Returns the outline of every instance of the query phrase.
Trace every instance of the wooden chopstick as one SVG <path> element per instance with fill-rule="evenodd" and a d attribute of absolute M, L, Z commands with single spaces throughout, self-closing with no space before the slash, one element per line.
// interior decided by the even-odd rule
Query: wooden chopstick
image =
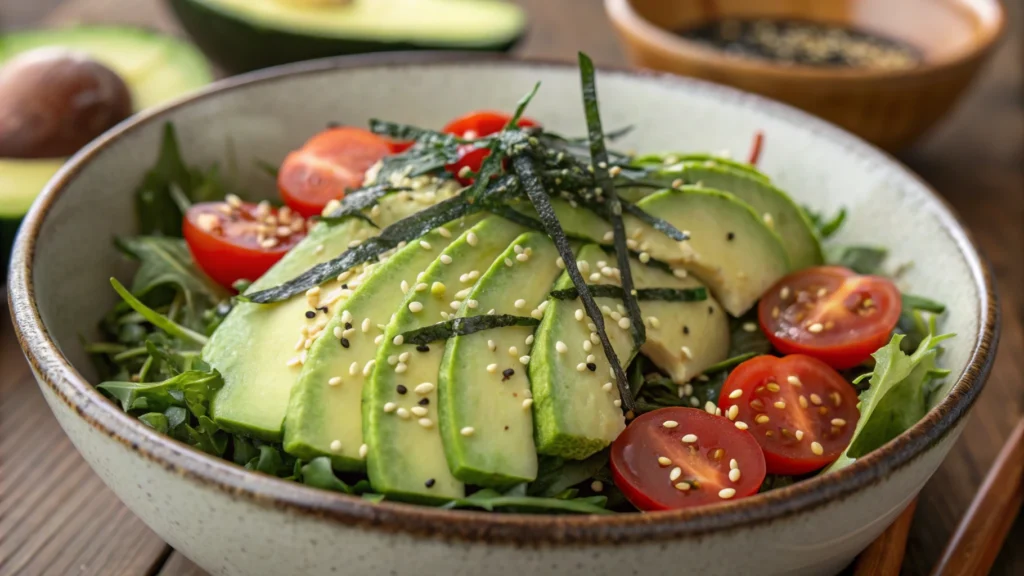
<path fill-rule="evenodd" d="M 1024 418 L 1015 428 L 1001 450 L 978 492 L 932 573 L 933 576 L 952 576 L 985 574 L 989 572 L 1024 501 Z"/>
<path fill-rule="evenodd" d="M 899 573 L 902 565 L 909 531 L 917 504 L 916 497 L 897 518 L 891 526 L 887 529 L 859 555 L 854 565 L 853 576 L 859 576 L 894 575 Z"/>

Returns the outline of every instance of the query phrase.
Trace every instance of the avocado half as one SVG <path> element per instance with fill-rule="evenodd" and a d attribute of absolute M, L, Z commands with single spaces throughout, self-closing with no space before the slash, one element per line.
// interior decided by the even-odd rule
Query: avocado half
<path fill-rule="evenodd" d="M 309 59 L 383 51 L 414 50 L 455 50 L 504 51 L 510 49 L 522 36 L 525 26 L 525 15 L 518 6 L 498 0 L 337 0 L 168 0 L 185 30 L 210 58 L 227 71 L 235 73 Z"/>
<path fill-rule="evenodd" d="M 191 45 L 170 37 L 134 28 L 118 27 L 78 27 L 65 29 L 26 31 L 0 36 L 0 66 L 20 53 L 43 47 L 62 47 L 86 53 L 119 74 L 131 91 L 135 111 L 151 107 L 203 86 L 212 80 L 211 69 L 202 55 Z M 23 217 L 45 184 L 63 165 L 65 158 L 27 159 L 0 158 L 0 279 L 6 276 L 8 258 L 15 234 Z"/>

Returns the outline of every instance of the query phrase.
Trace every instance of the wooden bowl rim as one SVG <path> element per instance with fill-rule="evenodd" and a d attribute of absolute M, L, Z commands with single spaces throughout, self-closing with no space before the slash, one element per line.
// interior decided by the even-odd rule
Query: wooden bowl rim
<path fill-rule="evenodd" d="M 713 68 L 762 78 L 831 81 L 855 81 L 904 79 L 927 77 L 948 69 L 978 61 L 990 52 L 1005 31 L 1006 23 L 1005 9 L 999 0 L 951 0 L 964 9 L 970 10 L 980 19 L 982 26 L 976 35 L 976 40 L 967 48 L 941 59 L 928 61 L 905 70 L 881 70 L 858 68 L 820 67 L 781 64 L 766 60 L 737 57 L 683 38 L 646 19 L 633 8 L 633 0 L 603 0 L 610 19 L 623 36 L 628 36 L 625 42 L 645 45 L 677 60 L 689 61 Z M 992 13 L 986 15 L 984 6 Z"/>

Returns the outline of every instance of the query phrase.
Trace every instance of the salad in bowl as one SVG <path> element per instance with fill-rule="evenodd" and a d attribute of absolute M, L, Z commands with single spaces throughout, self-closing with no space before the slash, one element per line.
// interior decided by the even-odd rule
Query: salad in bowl
<path fill-rule="evenodd" d="M 479 111 L 454 119 L 439 130 L 377 119 L 366 126 L 330 125 L 276 165 L 260 165 L 277 180 L 280 202 L 249 201 L 213 168 L 188 166 L 171 124 L 166 125 L 160 156 L 135 193 L 140 235 L 118 237 L 117 247 L 140 265 L 128 287 L 110 279 L 122 301 L 104 316 L 101 339 L 85 345 L 104 380 L 96 387 L 142 423 L 187 444 L 254 471 L 372 500 L 494 512 L 608 514 L 692 508 L 736 500 L 838 470 L 900 435 L 925 416 L 933 393 L 949 372 L 940 365 L 942 303 L 900 290 L 900 268 L 885 267 L 886 248 L 829 242 L 844 223 L 845 211 L 826 216 L 798 204 L 757 166 L 762 146 L 772 146 L 771 135 L 757 133 L 746 162 L 707 152 L 617 152 L 614 141 L 629 129 L 606 130 L 599 115 L 593 65 L 580 55 L 585 137 L 567 136 L 545 129 L 545 118 L 528 114 L 534 89 L 510 112 Z"/>

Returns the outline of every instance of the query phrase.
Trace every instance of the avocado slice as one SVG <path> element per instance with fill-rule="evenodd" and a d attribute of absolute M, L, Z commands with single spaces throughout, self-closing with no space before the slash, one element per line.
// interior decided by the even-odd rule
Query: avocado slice
<path fill-rule="evenodd" d="M 85 53 L 118 73 L 129 87 L 136 111 L 157 105 L 203 86 L 212 80 L 211 70 L 202 55 L 192 46 L 174 38 L 128 27 L 90 27 L 24 31 L 0 36 L 0 66 L 12 58 L 26 51 L 44 47 L 62 47 Z M 10 247 L 21 220 L 46 183 L 64 163 L 64 158 L 42 159 L 22 159 L 0 158 L 0 280 L 5 276 Z"/>
<path fill-rule="evenodd" d="M 436 502 L 464 496 L 464 485 L 450 472 L 437 422 L 438 406 L 437 382 L 445 347 L 439 342 L 418 346 L 404 343 L 401 335 L 405 332 L 443 321 L 463 307 L 487 312 L 467 298 L 459 306 L 457 293 L 476 284 L 480 276 L 514 239 L 526 229 L 494 215 L 478 223 L 449 245 L 443 252 L 416 280 L 423 290 L 412 289 L 387 325 L 374 364 L 364 366 L 365 371 L 372 372 L 364 387 L 363 408 L 363 429 L 367 452 L 367 472 L 374 490 L 395 499 L 422 502 Z"/>
<path fill-rule="evenodd" d="M 389 257 L 373 270 L 336 309 L 333 317 L 309 349 L 308 358 L 291 393 L 285 423 L 284 448 L 288 453 L 307 461 L 319 456 L 329 456 L 334 468 L 343 471 L 357 471 L 365 469 L 365 454 L 362 427 L 362 393 L 365 379 L 362 368 L 376 357 L 378 344 L 384 339 L 379 326 L 387 324 L 393 311 L 401 305 L 406 296 L 401 287 L 417 286 L 416 276 L 438 256 L 465 223 L 460 221 L 428 234 L 422 238 L 431 248 L 425 249 L 417 242 L 408 245 Z"/>
<path fill-rule="evenodd" d="M 447 341 L 438 379 L 439 423 L 448 464 L 454 476 L 465 483 L 500 488 L 536 479 L 538 461 L 533 435 L 532 396 L 527 372 L 521 360 L 525 356 L 529 364 L 535 328 L 511 326 L 451 338 Z M 470 316 L 494 309 L 496 314 L 542 317 L 541 307 L 560 272 L 558 251 L 546 234 L 534 231 L 518 236 L 494 262 L 466 297 L 480 303 L 475 311 L 463 306 L 457 316 Z M 510 356 L 509 351 L 514 347 L 518 356 Z"/>
<path fill-rule="evenodd" d="M 650 300 L 638 302 L 646 327 L 647 338 L 640 351 L 678 384 L 682 384 L 702 372 L 708 367 L 727 358 L 730 344 L 730 330 L 728 317 L 718 302 L 709 293 L 707 299 L 700 301 L 682 301 Z M 654 266 L 647 266 L 632 258 L 631 269 L 635 285 L 638 289 L 651 288 L 671 288 L 682 289 L 703 287 L 702 283 L 691 276 L 680 277 Z M 611 266 L 615 266 L 614 255 L 607 257 Z M 602 268 L 605 263 L 598 261 L 598 267 Z M 602 277 L 602 281 L 608 282 L 608 278 Z"/>
<path fill-rule="evenodd" d="M 679 243 L 630 216 L 625 216 L 627 231 L 636 238 L 642 251 L 646 251 L 655 259 L 681 266 L 692 272 L 709 287 L 714 296 L 731 315 L 739 317 L 749 310 L 766 290 L 790 270 L 789 260 L 780 238 L 748 204 L 725 192 L 690 186 L 659 191 L 636 204 L 649 213 L 656 215 L 691 235 L 689 240 Z"/>
<path fill-rule="evenodd" d="M 534 347 L 529 369 L 532 390 L 536 446 L 538 453 L 572 459 L 583 459 L 609 445 L 625 427 L 619 392 L 610 373 L 610 365 L 596 336 L 589 327 L 591 323 L 579 300 L 561 300 L 550 298 L 541 323 L 536 332 Z M 609 319 L 605 324 L 608 336 L 622 365 L 627 365 L 636 352 L 631 332 Z M 598 269 L 596 263 L 609 258 L 596 244 L 586 244 L 577 255 L 577 265 L 586 278 Z M 598 306 L 615 310 L 621 300 L 595 297 Z M 563 273 L 552 289 L 572 288 L 572 282 L 567 273 Z"/>
<path fill-rule="evenodd" d="M 739 170 L 731 166 L 700 162 L 686 162 L 652 175 L 655 180 L 662 181 L 667 185 L 680 177 L 684 182 L 730 193 L 749 205 L 761 216 L 765 223 L 779 234 L 793 269 L 797 270 L 822 264 L 824 260 L 819 241 L 812 224 L 803 210 L 784 192 L 763 179 L 755 177 L 748 171 Z"/>
<path fill-rule="evenodd" d="M 226 383 L 213 399 L 211 409 L 214 420 L 225 430 L 278 443 L 283 437 L 282 428 L 292 387 L 300 374 L 301 365 L 294 360 L 308 358 L 308 352 L 295 350 L 296 339 L 305 331 L 323 329 L 337 305 L 328 305 L 328 313 L 316 312 L 311 319 L 305 315 L 312 310 L 306 295 L 273 304 L 238 303 L 212 336 L 203 350 L 203 358 L 221 373 Z M 377 234 L 379 229 L 360 219 L 352 218 L 335 226 L 318 224 L 306 238 L 249 288 L 249 293 L 271 287 L 290 279 L 312 266 L 331 259 L 346 250 L 351 242 L 366 239 Z M 377 226 L 384 227 L 423 208 L 425 202 L 443 200 L 458 188 L 449 182 L 419 192 L 403 192 L 381 198 Z M 342 282 L 332 281 L 321 286 L 320 302 L 336 301 L 343 293 Z M 355 268 L 345 284 L 355 281 L 378 265 L 374 263 Z"/>
<path fill-rule="evenodd" d="M 523 10 L 511 3 L 493 0 L 362 0 L 351 2 L 311 2 L 299 0 L 171 0 L 170 4 L 186 31 L 221 66 L 234 73 L 303 60 L 340 55 L 398 50 L 507 50 L 520 38 L 526 25 Z"/>

